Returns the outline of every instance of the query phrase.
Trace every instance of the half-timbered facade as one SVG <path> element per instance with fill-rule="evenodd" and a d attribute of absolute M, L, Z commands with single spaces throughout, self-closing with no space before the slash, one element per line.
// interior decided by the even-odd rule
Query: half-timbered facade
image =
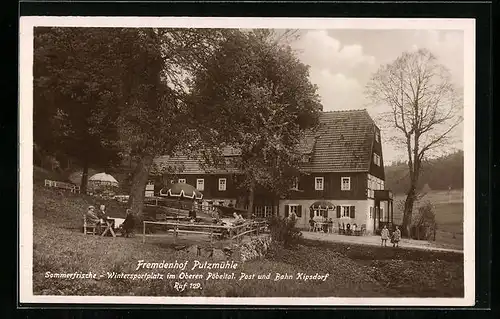
<path fill-rule="evenodd" d="M 275 214 L 285 217 L 293 213 L 297 216 L 297 225 L 302 228 L 307 228 L 312 214 L 314 219 L 322 219 L 321 213 L 336 224 L 364 226 L 368 232 L 373 232 L 379 228 L 382 223 L 392 220 L 392 195 L 390 191 L 385 190 L 381 132 L 365 109 L 344 111 L 322 112 L 318 129 L 305 134 L 300 146 L 303 159 L 300 169 L 301 173 L 293 184 L 289 193 L 285 198 L 275 199 L 267 197 L 265 193 L 256 192 L 254 203 L 254 214 L 259 217 L 266 217 Z M 200 166 L 198 160 L 182 156 L 174 157 L 159 157 L 154 161 L 171 166 L 182 166 L 176 174 L 164 174 L 162 184 L 166 185 L 172 182 L 185 182 L 197 187 L 204 194 L 203 205 L 231 205 L 241 208 L 247 208 L 246 190 L 238 189 L 238 178 L 242 178 L 238 171 L 229 169 L 208 171 Z M 311 209 L 312 203 L 322 200 L 332 203 L 334 207 L 330 210 L 321 212 Z M 224 156 L 228 159 L 239 156 L 238 150 L 229 148 L 224 150 Z"/>

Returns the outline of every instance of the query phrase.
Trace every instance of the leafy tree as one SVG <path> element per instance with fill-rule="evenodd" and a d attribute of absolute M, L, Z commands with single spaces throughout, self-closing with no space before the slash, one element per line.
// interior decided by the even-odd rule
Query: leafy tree
<path fill-rule="evenodd" d="M 450 140 L 453 131 L 462 121 L 462 104 L 461 95 L 450 80 L 450 73 L 444 66 L 440 64 L 435 56 L 427 50 L 422 49 L 415 52 L 405 52 L 392 63 L 381 66 L 371 79 L 367 86 L 368 97 L 377 105 L 383 104 L 389 106 L 390 111 L 381 118 L 397 134 L 391 137 L 395 145 L 402 146 L 407 154 L 407 164 L 409 175 L 409 184 L 406 194 L 403 222 L 403 227 L 409 235 L 413 208 L 416 197 L 416 192 L 422 169 L 422 162 L 428 154 L 437 149 L 445 147 Z"/>
<path fill-rule="evenodd" d="M 122 77 L 123 93 L 119 121 L 120 138 L 124 152 L 136 158 L 137 164 L 133 174 L 129 200 L 129 205 L 133 213 L 141 215 L 143 206 L 144 190 L 152 168 L 154 173 L 158 175 L 158 168 L 153 167 L 153 159 L 157 156 L 175 154 L 178 150 L 186 147 L 195 137 L 193 132 L 195 131 L 187 102 L 191 75 L 196 70 L 202 70 L 220 42 L 229 34 L 236 31 L 217 29 L 140 29 L 128 40 L 131 45 L 129 50 L 130 56 L 126 63 L 128 72 Z"/>
<path fill-rule="evenodd" d="M 61 153 L 80 159 L 83 166 L 83 173 L 81 185 L 82 191 L 86 190 L 88 175 L 89 165 L 107 166 L 118 161 L 118 150 L 117 145 L 118 135 L 115 123 L 118 117 L 117 100 L 120 71 L 117 47 L 121 44 L 120 31 L 116 29 L 94 28 L 42 28 L 35 28 L 34 59 L 34 140 L 37 146 L 50 153 Z"/>
<path fill-rule="evenodd" d="M 297 147 L 305 130 L 315 127 L 321 107 L 315 86 L 311 84 L 308 78 L 308 67 L 300 62 L 288 45 L 276 40 L 275 34 L 268 30 L 256 30 L 233 34 L 224 41 L 212 58 L 207 68 L 196 72 L 192 92 L 193 117 L 201 135 L 199 141 L 206 141 L 196 153 L 201 153 L 207 165 L 224 165 L 219 152 L 205 145 L 213 145 L 231 146 L 241 150 L 241 155 L 235 164 L 243 174 L 242 185 L 249 193 L 249 212 L 253 212 L 253 200 L 256 187 L 262 187 L 277 195 L 282 194 L 289 189 L 292 178 L 297 175 L 301 157 Z"/>

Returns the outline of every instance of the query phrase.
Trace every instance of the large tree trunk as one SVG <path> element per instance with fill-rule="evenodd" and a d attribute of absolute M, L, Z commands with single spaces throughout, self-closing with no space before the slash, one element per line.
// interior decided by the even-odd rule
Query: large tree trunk
<path fill-rule="evenodd" d="M 407 191 L 407 196 L 405 202 L 404 208 L 403 223 L 402 227 L 404 233 L 406 230 L 406 236 L 409 237 L 411 236 L 410 229 L 411 225 L 413 208 L 415 200 L 416 193 L 415 192 L 415 187 L 412 185 L 410 185 L 410 188 L 408 192 Z"/>
<path fill-rule="evenodd" d="M 142 213 L 144 202 L 145 193 L 145 189 L 149 176 L 150 169 L 152 165 L 153 161 L 153 157 L 149 155 L 144 155 L 139 161 L 136 166 L 133 175 L 129 198 L 128 205 L 134 215 L 135 216 L 142 220 Z"/>
<path fill-rule="evenodd" d="M 81 181 L 81 185 L 80 187 L 81 193 L 86 194 L 87 192 L 88 180 L 89 162 L 87 159 L 84 159 L 82 175 Z"/>

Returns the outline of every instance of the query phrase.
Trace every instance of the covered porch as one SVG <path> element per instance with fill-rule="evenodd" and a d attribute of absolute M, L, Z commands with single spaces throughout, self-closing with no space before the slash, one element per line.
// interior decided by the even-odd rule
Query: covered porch
<path fill-rule="evenodd" d="M 392 191 L 388 190 L 374 190 L 374 209 L 375 211 L 373 215 L 373 234 L 380 234 L 380 231 L 386 224 L 390 231 L 392 231 L 394 217 L 393 200 L 393 196 Z M 385 207 L 387 207 L 387 211 L 381 210 L 381 203 L 386 203 Z"/>

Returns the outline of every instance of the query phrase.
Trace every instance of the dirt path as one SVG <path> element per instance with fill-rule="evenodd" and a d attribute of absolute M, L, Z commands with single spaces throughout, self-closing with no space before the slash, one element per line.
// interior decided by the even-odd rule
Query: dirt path
<path fill-rule="evenodd" d="M 336 242 L 351 243 L 356 244 L 376 246 L 381 246 L 380 236 L 350 236 L 335 234 L 331 234 L 319 232 L 315 232 L 303 231 L 303 238 L 313 240 Z M 407 248 L 437 251 L 463 253 L 463 250 L 459 249 L 451 248 L 439 247 L 432 243 L 425 241 L 419 241 L 407 239 L 402 239 L 398 246 L 403 248 Z M 392 246 L 392 244 L 388 243 L 388 246 Z"/>

